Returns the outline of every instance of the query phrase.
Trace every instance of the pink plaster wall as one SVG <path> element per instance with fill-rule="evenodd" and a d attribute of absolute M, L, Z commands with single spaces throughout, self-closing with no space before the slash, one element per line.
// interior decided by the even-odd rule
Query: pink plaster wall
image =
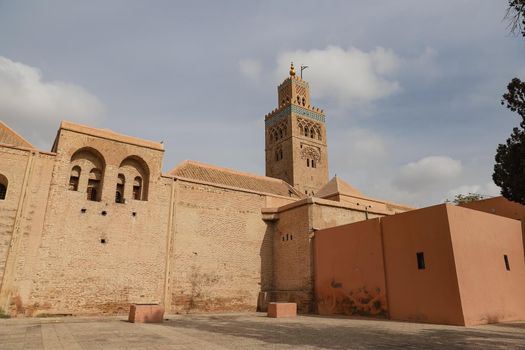
<path fill-rule="evenodd" d="M 518 320 L 525 320 L 525 268 L 521 225 L 519 221 L 474 210 L 467 209 L 455 206 L 446 206 L 451 229 L 451 234 L 461 298 L 463 312 L 466 325 L 471 325 Z M 508 256 L 510 271 L 505 270 L 504 254 Z"/>
<path fill-rule="evenodd" d="M 383 232 L 389 312 L 391 319 L 459 325 L 464 324 L 450 236 L 446 207 L 445 205 L 439 205 L 384 218 L 383 223 Z M 425 260 L 425 269 L 418 269 L 416 252 L 423 252 Z"/>
<path fill-rule="evenodd" d="M 314 240 L 315 290 L 317 312 L 322 315 L 337 314 L 374 316 L 386 316 L 387 307 L 386 303 L 385 284 L 380 225 L 379 218 L 335 227 L 316 232 Z"/>

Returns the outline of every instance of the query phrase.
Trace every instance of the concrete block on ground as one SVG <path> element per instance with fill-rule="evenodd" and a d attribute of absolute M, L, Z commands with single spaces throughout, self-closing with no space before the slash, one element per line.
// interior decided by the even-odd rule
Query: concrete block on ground
<path fill-rule="evenodd" d="M 130 309 L 128 321 L 133 323 L 137 322 L 144 323 L 162 323 L 164 316 L 164 306 L 157 304 L 131 304 Z"/>
<path fill-rule="evenodd" d="M 277 318 L 292 317 L 297 317 L 297 303 L 281 302 L 272 302 L 268 304 L 268 310 L 267 317 Z"/>

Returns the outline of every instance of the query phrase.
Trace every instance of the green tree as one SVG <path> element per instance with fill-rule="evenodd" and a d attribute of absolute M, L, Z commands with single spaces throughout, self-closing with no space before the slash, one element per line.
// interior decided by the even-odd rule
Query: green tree
<path fill-rule="evenodd" d="M 500 102 L 513 112 L 517 113 L 522 119 L 519 126 L 514 128 L 510 137 L 505 144 L 499 144 L 495 158 L 496 163 L 494 167 L 493 179 L 496 185 L 501 186 L 501 194 L 506 198 L 513 201 L 525 204 L 525 94 L 525 83 L 515 77 L 507 86 L 507 91 Z M 525 39 L 525 0 L 509 0 L 509 5 L 506 17 L 510 22 L 509 26 L 512 33 L 519 32 Z"/>
<path fill-rule="evenodd" d="M 448 200 L 448 199 L 444 202 L 448 203 L 452 203 L 458 205 L 464 203 L 472 202 L 475 201 L 483 199 L 483 195 L 475 193 L 468 193 L 467 195 L 459 194 L 455 195 L 454 199 L 452 200 Z"/>

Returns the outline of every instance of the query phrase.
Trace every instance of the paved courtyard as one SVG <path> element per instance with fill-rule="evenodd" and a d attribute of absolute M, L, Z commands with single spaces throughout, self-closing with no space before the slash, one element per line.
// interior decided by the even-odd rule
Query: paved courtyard
<path fill-rule="evenodd" d="M 469 328 L 375 320 L 310 316 L 301 316 L 295 319 L 270 319 L 260 313 L 254 314 L 228 314 L 171 316 L 162 324 L 130 324 L 122 317 L 91 318 L 83 317 L 9 319 L 0 320 L 0 350 L 16 349 L 212 349 L 525 349 L 525 323 L 512 323 L 481 326 Z"/>

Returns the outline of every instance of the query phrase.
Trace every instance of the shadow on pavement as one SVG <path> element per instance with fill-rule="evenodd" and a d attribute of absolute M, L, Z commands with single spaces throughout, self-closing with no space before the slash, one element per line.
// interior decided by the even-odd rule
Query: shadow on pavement
<path fill-rule="evenodd" d="M 249 317 L 237 315 L 203 316 L 191 315 L 171 320 L 162 324 L 162 326 L 201 332 L 208 332 L 210 340 L 214 341 L 213 334 L 217 334 L 248 339 L 252 339 L 269 344 L 283 344 L 300 347 L 309 345 L 324 349 L 390 349 L 394 348 L 431 349 L 525 349 L 525 333 L 519 335 L 515 331 L 511 332 L 475 329 L 471 328 L 453 327 L 440 328 L 434 325 L 422 326 L 417 328 L 405 327 L 397 321 L 393 324 L 388 321 L 367 324 L 353 322 L 350 318 L 347 326 L 328 324 L 313 325 L 293 319 L 281 320 L 269 320 L 265 318 L 255 317 L 251 321 Z M 502 328 L 508 326 L 525 328 L 525 324 L 503 324 Z"/>

